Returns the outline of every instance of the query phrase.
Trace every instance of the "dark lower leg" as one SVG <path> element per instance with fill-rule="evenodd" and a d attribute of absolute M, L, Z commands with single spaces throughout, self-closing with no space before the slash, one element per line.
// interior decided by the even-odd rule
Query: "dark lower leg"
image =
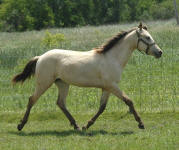
<path fill-rule="evenodd" d="M 88 120 L 88 124 L 84 127 L 83 128 L 83 129 L 87 129 L 92 125 L 93 125 L 96 120 L 100 115 L 101 114 L 102 114 L 106 107 L 106 104 L 102 104 L 99 109 L 95 116 L 89 121 Z"/>
<path fill-rule="evenodd" d="M 66 116 L 70 122 L 72 126 L 73 124 L 74 128 L 75 129 L 79 130 L 80 129 L 76 123 L 75 119 L 73 117 L 65 107 L 59 106 Z"/>
<path fill-rule="evenodd" d="M 19 131 L 22 130 L 22 129 L 28 120 L 28 119 L 30 112 L 31 109 L 33 104 L 32 104 L 31 100 L 31 96 L 29 99 L 29 103 L 28 103 L 26 112 L 22 120 L 21 121 L 20 125 L 19 123 L 17 127 Z"/>
<path fill-rule="evenodd" d="M 133 113 L 135 120 L 139 123 L 138 127 L 139 125 L 139 128 L 144 129 L 144 126 L 141 120 L 141 119 L 135 109 L 133 103 L 130 99 L 124 97 L 123 100 L 129 107 L 130 112 Z"/>

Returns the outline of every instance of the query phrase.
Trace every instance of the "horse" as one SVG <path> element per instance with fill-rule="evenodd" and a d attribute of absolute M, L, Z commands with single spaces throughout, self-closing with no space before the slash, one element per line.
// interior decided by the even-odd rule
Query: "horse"
<path fill-rule="evenodd" d="M 100 101 L 100 105 L 99 109 L 95 115 L 88 121 L 87 125 L 82 127 L 82 130 L 86 130 L 90 127 L 103 112 L 105 109 L 110 93 L 116 96 L 124 102 L 128 106 L 130 111 L 134 116 L 135 120 L 138 122 L 138 126 L 141 130 L 145 128 L 143 123 L 140 117 L 134 107 L 133 101 L 117 86 L 120 81 L 121 75 L 128 61 L 134 50 L 138 49 L 141 52 L 159 59 L 162 55 L 162 51 L 149 33 L 147 27 L 140 23 L 138 27 L 135 27 L 127 31 L 120 32 L 115 36 L 101 46 L 88 51 L 83 52 L 70 50 L 56 49 L 50 50 L 40 56 L 37 56 L 33 58 L 27 63 L 22 72 L 13 77 L 12 81 L 14 84 L 18 82 L 22 83 L 28 78 L 35 75 L 36 81 L 36 85 L 34 93 L 29 97 L 29 101 L 26 110 L 25 114 L 23 118 L 17 128 L 19 131 L 23 129 L 24 125 L 27 123 L 28 119 L 31 109 L 36 102 L 43 93 L 54 83 L 55 83 L 58 89 L 58 95 L 57 104 L 62 111 L 68 119 L 71 124 L 75 130 L 81 130 L 81 129 L 77 124 L 74 118 L 71 114 L 66 107 L 66 98 L 68 94 L 70 84 L 81 87 L 93 87 L 102 89 L 102 93 Z"/>

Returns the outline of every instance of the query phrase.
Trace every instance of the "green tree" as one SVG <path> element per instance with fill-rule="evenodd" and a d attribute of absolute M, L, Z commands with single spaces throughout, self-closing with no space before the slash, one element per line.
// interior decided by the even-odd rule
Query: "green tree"
<path fill-rule="evenodd" d="M 149 0 L 151 1 L 143 0 L 29 0 L 0 0 L 0 30 L 11 31 L 21 31 L 30 30 L 34 29 L 39 30 L 43 28 L 54 27 L 69 27 L 87 25 L 89 24 L 94 25 L 116 23 L 130 21 L 156 19 L 168 19 L 174 17 L 174 11 L 173 4 L 171 0 Z M 179 0 L 175 1 L 179 4 Z"/>
<path fill-rule="evenodd" d="M 27 30 L 38 29 L 36 30 L 46 27 L 53 26 L 54 22 L 53 21 L 53 14 L 50 7 L 45 3 L 40 2 L 42 1 L 32 0 L 31 1 L 25 0 L 4 0 L 2 4 L 0 6 L 0 18 L 1 22 L 0 26 L 1 30 L 10 31 L 14 31 L 12 30 L 19 31 L 23 31 Z"/>
<path fill-rule="evenodd" d="M 151 8 L 150 9 L 150 13 L 154 20 L 155 19 L 162 19 L 160 20 L 164 19 L 168 19 L 174 17 L 174 13 L 173 2 L 168 0 L 166 0 L 160 3 L 153 3 Z"/>
<path fill-rule="evenodd" d="M 26 0 L 27 6 L 28 11 L 29 9 L 30 15 L 34 18 L 33 27 L 34 25 L 34 29 L 39 30 L 42 28 L 49 27 L 53 27 L 54 25 L 54 15 L 52 10 L 49 6 L 46 0 L 29 0 L 31 1 Z"/>

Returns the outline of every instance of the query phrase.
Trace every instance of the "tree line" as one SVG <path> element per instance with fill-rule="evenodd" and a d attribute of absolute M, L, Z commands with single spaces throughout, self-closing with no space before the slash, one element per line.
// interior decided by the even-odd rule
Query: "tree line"
<path fill-rule="evenodd" d="M 44 28 L 59 27 L 69 27 L 89 25 L 96 25 L 117 23 L 144 20 L 168 19 L 174 17 L 175 11 L 174 12 L 173 2 L 170 0 L 0 0 L 0 31 L 14 31 L 39 30 Z M 179 0 L 176 1 L 179 2 Z"/>

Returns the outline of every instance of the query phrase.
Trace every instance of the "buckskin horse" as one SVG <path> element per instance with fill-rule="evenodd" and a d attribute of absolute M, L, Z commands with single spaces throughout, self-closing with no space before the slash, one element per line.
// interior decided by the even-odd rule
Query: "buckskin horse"
<path fill-rule="evenodd" d="M 26 65 L 23 71 L 15 76 L 12 80 L 13 83 L 20 82 L 24 82 L 25 80 L 35 74 L 36 80 L 36 84 L 35 91 L 29 99 L 26 112 L 20 124 L 17 126 L 18 130 L 22 130 L 27 121 L 32 107 L 37 101 L 42 94 L 54 83 L 56 84 L 59 93 L 57 103 L 70 122 L 74 127 L 75 130 L 80 130 L 80 128 L 77 124 L 75 120 L 66 107 L 66 99 L 69 89 L 69 85 L 75 85 L 81 87 L 94 87 L 102 89 L 102 93 L 100 102 L 100 106 L 98 111 L 87 124 L 81 129 L 88 129 L 96 120 L 99 116 L 104 110 L 111 92 L 113 94 L 116 96 L 128 105 L 130 111 L 134 116 L 135 120 L 138 122 L 138 126 L 140 129 L 144 129 L 144 125 L 140 117 L 135 109 L 132 101 L 118 86 L 122 72 L 130 57 L 134 50 L 137 49 L 142 52 L 160 59 L 162 51 L 159 47 L 155 42 L 152 37 L 147 30 L 147 27 L 142 25 L 141 22 L 138 27 L 133 28 L 128 31 L 119 32 L 116 36 L 112 37 L 108 42 L 99 47 L 89 51 L 82 52 L 69 50 L 55 49 L 49 51 L 40 56 L 37 56 L 31 59 Z"/>

